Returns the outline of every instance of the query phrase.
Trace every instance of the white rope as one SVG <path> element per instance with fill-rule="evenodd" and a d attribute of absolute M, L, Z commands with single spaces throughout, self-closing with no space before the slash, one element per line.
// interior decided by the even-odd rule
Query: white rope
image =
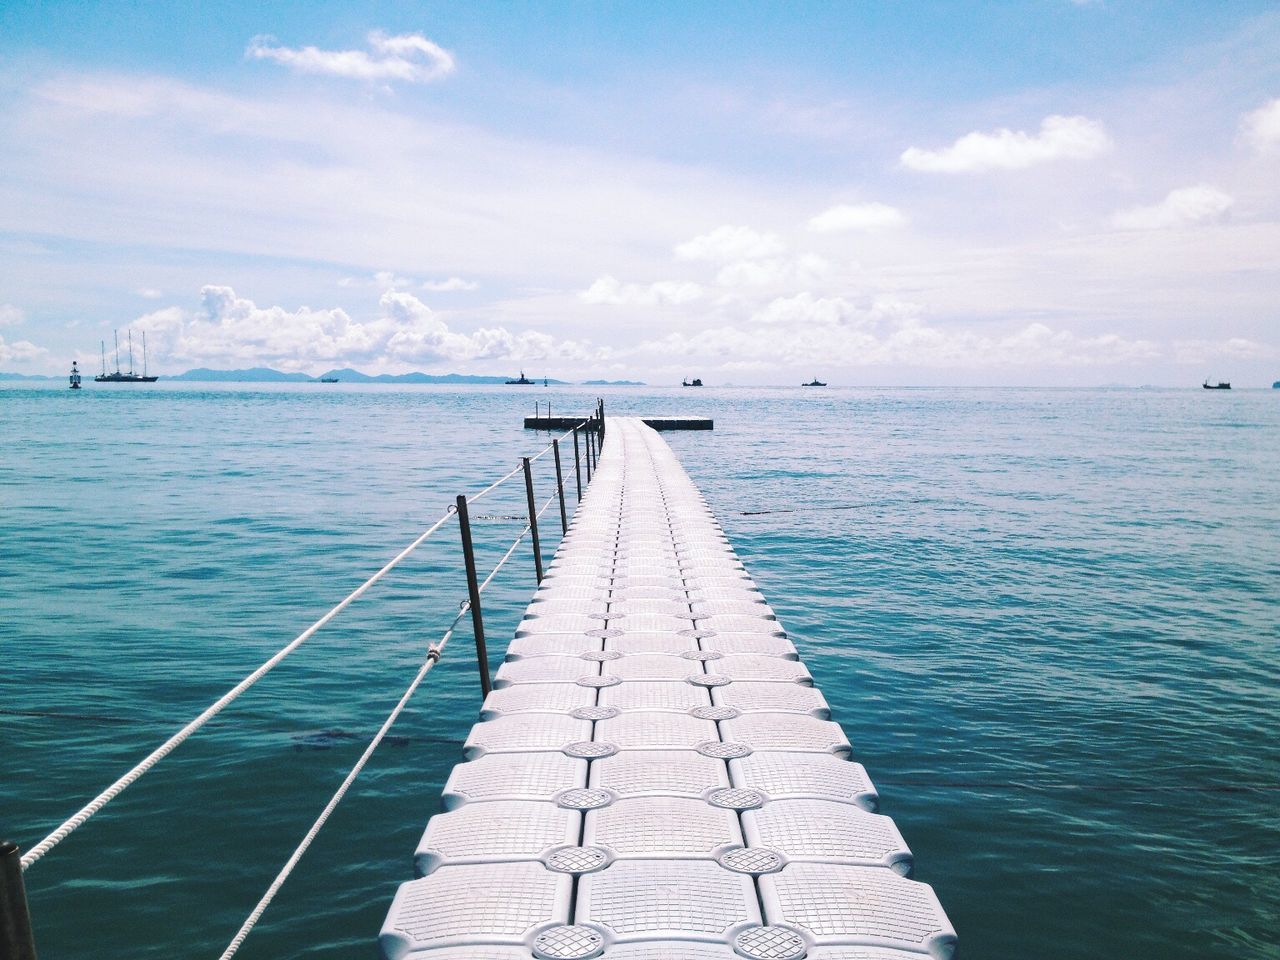
<path fill-rule="evenodd" d="M 326 805 L 221 955 L 219 960 L 227 960 L 234 956 L 327 821 L 376 750 L 426 676 L 438 661 L 458 622 L 469 609 L 469 603 L 464 602 L 458 615 L 440 641 L 429 648 L 426 659 L 413 680 L 335 793 Z"/>
<path fill-rule="evenodd" d="M 455 515 L 451 510 L 344 599 L 185 726 L 56 829 L 21 858 L 21 866 L 24 871 L 79 827 L 220 712 L 391 570 Z"/>
<path fill-rule="evenodd" d="M 467 498 L 468 504 L 474 503 L 523 470 L 523 465 L 522 463 L 510 472 L 488 486 L 478 493 Z"/>

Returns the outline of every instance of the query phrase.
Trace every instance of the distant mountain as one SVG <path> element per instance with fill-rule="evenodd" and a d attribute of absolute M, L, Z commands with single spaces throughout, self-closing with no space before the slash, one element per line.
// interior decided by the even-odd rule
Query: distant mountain
<path fill-rule="evenodd" d="M 640 381 L 620 380 L 589 380 L 581 382 L 583 385 L 596 386 L 645 386 L 646 384 Z"/>
<path fill-rule="evenodd" d="M 1273 390 L 1274 389 L 1280 389 L 1280 381 L 1275 381 L 1272 385 Z"/>
<path fill-rule="evenodd" d="M 442 375 L 431 375 L 418 372 L 396 375 L 386 374 L 368 375 L 351 368 L 330 370 L 320 376 L 324 378 L 335 378 L 342 382 L 365 383 L 409 383 L 432 384 L 503 384 L 508 377 L 452 374 Z M 552 379 L 551 383 L 558 383 Z"/>
<path fill-rule="evenodd" d="M 27 380 L 34 380 L 43 381 L 61 379 L 60 377 L 54 377 L 45 375 L 27 374 L 11 372 L 0 372 L 0 381 Z"/>
<path fill-rule="evenodd" d="M 160 377 L 164 380 L 214 382 L 308 382 L 314 378 L 302 373 L 288 373 L 268 368 L 255 368 L 235 370 L 217 370 L 205 368 L 197 368 L 178 375 Z"/>

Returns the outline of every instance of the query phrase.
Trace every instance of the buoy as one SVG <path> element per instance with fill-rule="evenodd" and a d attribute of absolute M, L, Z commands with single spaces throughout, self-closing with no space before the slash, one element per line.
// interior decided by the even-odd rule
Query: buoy
<path fill-rule="evenodd" d="M 76 361 L 73 361 L 72 370 L 69 377 L 70 389 L 75 390 L 81 389 L 81 375 L 78 369 Z"/>

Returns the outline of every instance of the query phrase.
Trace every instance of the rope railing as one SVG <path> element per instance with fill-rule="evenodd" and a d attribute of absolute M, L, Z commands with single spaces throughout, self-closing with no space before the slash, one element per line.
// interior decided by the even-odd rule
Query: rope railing
<path fill-rule="evenodd" d="M 219 960 L 230 960 L 236 953 L 326 823 L 395 723 L 427 675 L 440 659 L 459 622 L 468 610 L 469 603 L 464 600 L 456 617 L 438 642 L 429 646 L 425 660 L 399 700 L 359 758 L 315 820 L 220 956 Z"/>
<path fill-rule="evenodd" d="M 234 956 L 338 805 L 394 724 L 431 669 L 441 658 L 448 642 L 461 619 L 470 611 L 470 601 L 463 601 L 459 606 L 459 611 L 439 642 L 428 647 L 427 657 L 414 679 L 355 764 L 248 916 L 218 960 L 229 960 Z M 532 530 L 532 523 L 526 523 L 525 527 L 478 587 L 479 592 L 483 592 L 515 552 L 523 540 Z M 536 511 L 538 519 L 557 500 L 554 494 Z"/>
<path fill-rule="evenodd" d="M 453 517 L 451 509 L 380 569 L 289 643 L 219 698 L 192 720 L 22 856 L 21 862 L 24 872 L 73 832 L 240 696 L 394 568 Z"/>
<path fill-rule="evenodd" d="M 198 715 L 101 792 L 20 857 L 21 871 L 26 871 L 233 702 L 414 552 L 436 532 L 457 516 L 457 509 L 451 505 L 445 514 L 371 576 L 296 637 L 206 708 Z M 523 459 L 515 468 L 477 493 L 466 498 L 470 503 L 481 499 L 526 469 Z M 535 522 L 532 519 L 500 562 L 505 563 Z M 577 433 L 575 426 L 539 453 L 539 457 L 552 450 L 554 443 Z M 540 517 L 554 497 L 536 513 Z M 485 581 L 486 586 L 497 571 L 496 567 Z M 558 487 L 563 490 L 563 478 L 557 478 Z"/>

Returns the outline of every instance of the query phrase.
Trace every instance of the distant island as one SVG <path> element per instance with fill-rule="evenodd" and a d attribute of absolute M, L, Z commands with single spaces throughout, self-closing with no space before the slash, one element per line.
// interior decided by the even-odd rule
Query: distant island
<path fill-rule="evenodd" d="M 1273 389 L 1280 389 L 1280 381 L 1275 381 L 1272 385 Z"/>
<path fill-rule="evenodd" d="M 334 369 L 316 376 L 299 373 L 288 373 L 269 368 L 255 368 L 236 370 L 216 370 L 204 368 L 197 368 L 178 375 L 161 377 L 166 380 L 202 382 L 314 382 L 325 380 L 353 383 L 487 384 L 502 384 L 506 378 L 498 376 L 479 376 L 455 374 L 431 375 L 418 372 L 396 375 L 389 374 L 369 375 L 352 368 Z"/>
<path fill-rule="evenodd" d="M 288 373 L 264 367 L 236 370 L 217 370 L 206 368 L 197 368 L 178 375 L 161 377 L 162 380 L 195 381 L 204 382 L 310 382 L 315 378 L 301 373 Z"/>
<path fill-rule="evenodd" d="M 352 368 L 335 369 L 316 376 L 300 373 L 290 373 L 265 367 L 256 367 L 247 369 L 223 370 L 196 368 L 174 376 L 160 376 L 161 380 L 193 382 L 292 383 L 309 383 L 323 380 L 351 383 L 426 384 L 481 385 L 505 384 L 509 377 L 455 374 L 434 375 L 417 372 L 395 375 L 389 374 L 369 375 Z M 57 376 L 0 372 L 0 380 L 29 380 L 44 381 L 65 379 Z M 641 381 L 626 381 L 589 380 L 583 384 L 594 386 L 645 386 Z M 571 382 L 547 378 L 547 385 L 572 385 Z M 541 383 L 543 378 L 535 378 L 535 383 Z"/>

